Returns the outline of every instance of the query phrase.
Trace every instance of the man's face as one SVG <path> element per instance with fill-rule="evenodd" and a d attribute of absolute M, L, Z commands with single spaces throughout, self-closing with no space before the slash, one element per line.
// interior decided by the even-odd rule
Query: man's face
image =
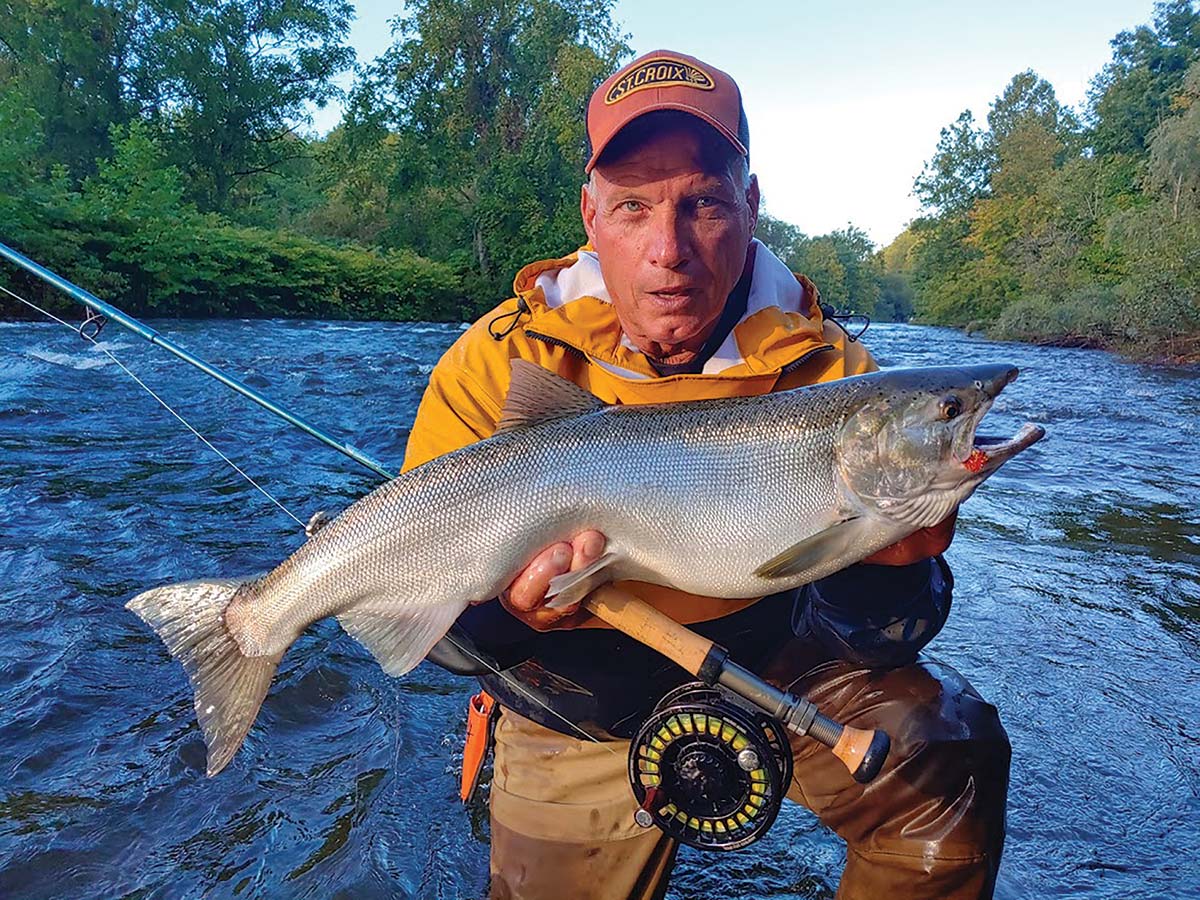
<path fill-rule="evenodd" d="M 759 196 L 756 179 L 743 189 L 729 172 L 706 172 L 702 163 L 701 132 L 685 126 L 662 131 L 617 161 L 596 166 L 591 188 L 584 186 L 581 204 L 584 227 L 599 259 L 604 280 L 626 335 L 646 354 L 683 363 L 696 354 L 715 326 L 728 296 L 741 275 L 756 222 Z"/>

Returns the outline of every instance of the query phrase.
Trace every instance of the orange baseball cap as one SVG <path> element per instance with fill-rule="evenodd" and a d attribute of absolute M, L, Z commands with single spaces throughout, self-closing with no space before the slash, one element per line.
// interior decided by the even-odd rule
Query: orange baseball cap
<path fill-rule="evenodd" d="M 748 126 L 738 86 L 728 74 L 689 55 L 667 50 L 656 50 L 641 56 L 620 69 L 603 82 L 590 99 L 587 112 L 587 128 L 590 156 L 584 171 L 590 173 L 606 147 L 621 129 L 640 116 L 659 110 L 676 110 L 694 115 L 718 131 L 744 156 L 748 156 Z"/>

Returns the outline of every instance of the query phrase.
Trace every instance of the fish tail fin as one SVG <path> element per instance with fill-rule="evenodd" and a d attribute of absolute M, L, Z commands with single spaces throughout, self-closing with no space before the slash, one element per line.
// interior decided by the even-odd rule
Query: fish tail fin
<path fill-rule="evenodd" d="M 226 626 L 224 614 L 234 596 L 247 580 L 215 579 L 181 583 L 150 590 L 135 597 L 125 605 L 155 631 L 173 656 L 182 663 L 194 690 L 196 711 L 207 747 L 207 775 L 216 775 L 227 765 L 241 745 L 257 715 L 283 653 L 252 657 L 244 654 Z"/>

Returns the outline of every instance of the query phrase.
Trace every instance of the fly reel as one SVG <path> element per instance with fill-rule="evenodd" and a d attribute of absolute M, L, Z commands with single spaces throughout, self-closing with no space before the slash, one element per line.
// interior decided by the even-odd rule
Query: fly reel
<path fill-rule="evenodd" d="M 629 758 L 629 777 L 639 805 L 634 821 L 645 828 L 654 825 L 676 840 L 702 850 L 737 850 L 762 837 L 774 822 L 792 776 L 792 754 L 783 725 L 777 719 L 737 702 L 728 691 L 701 683 L 689 683 L 664 696 L 632 739 Z"/>

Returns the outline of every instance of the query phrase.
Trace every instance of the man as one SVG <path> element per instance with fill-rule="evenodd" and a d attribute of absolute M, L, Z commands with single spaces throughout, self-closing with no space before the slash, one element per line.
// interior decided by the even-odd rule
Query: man
<path fill-rule="evenodd" d="M 748 130 L 737 85 L 723 72 L 683 54 L 659 51 L 631 62 L 602 84 L 589 103 L 587 125 L 591 151 L 580 207 L 589 245 L 567 258 L 534 263 L 517 274 L 514 296 L 465 332 L 434 370 L 410 437 L 405 468 L 491 435 L 500 415 L 514 358 L 528 359 L 580 385 L 609 403 L 639 403 L 758 394 L 870 371 L 876 367 L 868 352 L 822 316 L 815 287 L 753 240 L 760 190 L 748 167 Z M 939 555 L 952 535 L 952 519 L 798 592 L 739 601 L 704 598 L 641 583 L 622 586 L 730 650 L 732 658 L 807 696 L 838 721 L 889 731 L 894 747 L 882 774 L 868 786 L 856 784 L 834 756 L 810 739 L 794 739 L 795 777 L 788 797 L 807 806 L 848 842 L 848 858 L 839 898 L 990 897 L 1003 840 L 1009 745 L 995 712 L 952 668 L 916 657 L 949 613 L 951 578 Z M 681 669 L 578 610 L 545 608 L 549 578 L 585 566 L 603 553 L 605 536 L 591 530 L 545 550 L 518 576 L 502 598 L 470 609 L 461 623 L 508 668 L 482 680 L 500 704 L 492 794 L 492 896 L 504 898 L 614 898 L 662 896 L 675 857 L 673 841 L 633 823 L 635 804 L 626 776 L 626 741 L 661 695 L 689 678 Z"/>

